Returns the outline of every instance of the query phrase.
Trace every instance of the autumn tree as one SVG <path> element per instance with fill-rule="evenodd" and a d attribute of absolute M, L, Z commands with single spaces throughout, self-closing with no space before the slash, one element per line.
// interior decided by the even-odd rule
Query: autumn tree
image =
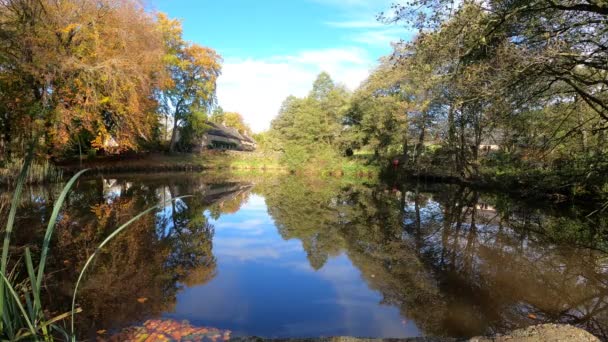
<path fill-rule="evenodd" d="M 222 124 L 224 121 L 225 112 L 221 106 L 217 106 L 212 112 L 209 118 L 209 122 L 210 121 L 217 124 Z"/>
<path fill-rule="evenodd" d="M 182 29 L 181 24 L 178 20 L 170 19 L 162 13 L 157 16 L 158 25 L 163 37 L 166 53 L 164 57 L 165 66 L 168 78 L 156 95 L 160 103 L 160 113 L 172 120 L 172 132 L 169 149 L 171 152 L 175 151 L 179 136 L 180 128 L 195 121 L 204 121 L 207 113 L 216 100 L 215 96 L 216 82 L 221 70 L 221 58 L 214 50 L 187 42 L 182 37 Z"/>
<path fill-rule="evenodd" d="M 153 111 L 155 104 L 150 95 L 155 86 L 163 52 L 161 37 L 156 29 L 154 20 L 136 0 L 85 0 L 51 1 L 8 0 L 0 3 L 0 88 L 0 131 L 4 153 L 8 157 L 14 148 L 18 153 L 26 141 L 41 135 L 48 151 L 54 154 L 82 141 L 80 137 L 87 136 L 86 144 L 100 149 L 110 137 L 117 141 L 120 149 L 137 148 L 137 139 L 150 139 L 149 130 L 154 121 Z"/>
<path fill-rule="evenodd" d="M 236 129 L 241 134 L 251 135 L 251 129 L 247 123 L 245 123 L 244 119 L 240 113 L 234 112 L 223 112 L 223 119 L 221 123 L 226 126 Z"/>

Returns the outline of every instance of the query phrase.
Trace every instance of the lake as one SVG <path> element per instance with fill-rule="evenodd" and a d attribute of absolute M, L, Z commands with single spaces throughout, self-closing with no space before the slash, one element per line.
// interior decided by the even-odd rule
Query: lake
<path fill-rule="evenodd" d="M 103 249 L 84 281 L 78 301 L 84 312 L 78 315 L 78 329 L 85 338 L 100 330 L 115 331 L 154 318 L 187 320 L 193 324 L 231 330 L 233 335 L 254 335 L 266 337 L 299 337 L 344 335 L 364 337 L 469 336 L 501 332 L 538 323 L 559 322 L 579 326 L 607 340 L 608 336 L 608 215 L 591 214 L 594 208 L 519 201 L 499 193 L 482 192 L 459 185 L 412 183 L 389 184 L 369 179 L 308 178 L 295 176 L 235 175 L 197 175 L 181 174 L 94 176 L 80 180 L 67 200 L 55 233 L 49 264 L 50 276 L 45 280 L 49 307 L 57 314 L 68 310 L 77 273 L 98 243 L 118 226 L 145 209 L 180 196 L 193 195 L 165 205 L 139 220 Z M 28 187 L 22 200 L 14 241 L 17 246 L 39 247 L 52 206 L 62 186 Z M 6 202 L 10 193 L 3 193 L 0 200 Z"/>

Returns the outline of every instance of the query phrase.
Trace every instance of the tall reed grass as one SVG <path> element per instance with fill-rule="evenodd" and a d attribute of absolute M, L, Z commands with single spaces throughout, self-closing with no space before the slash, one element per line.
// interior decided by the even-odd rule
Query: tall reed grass
<path fill-rule="evenodd" d="M 25 181 L 26 184 L 50 183 L 62 181 L 63 177 L 63 172 L 47 160 L 36 160 L 31 162 Z M 26 160 L 19 158 L 21 159 L 14 159 L 9 162 L 5 162 L 4 165 L 0 165 L 0 184 L 9 185 L 15 185 L 21 170 Z"/>
<path fill-rule="evenodd" d="M 17 178 L 5 228 L 0 267 L 0 341 L 52 341 L 57 340 L 76 341 L 75 326 L 75 314 L 82 310 L 76 307 L 76 302 L 79 286 L 84 277 L 85 273 L 100 250 L 122 231 L 126 229 L 133 222 L 157 208 L 167 205 L 171 202 L 188 196 L 181 197 L 168 200 L 146 210 L 134 217 L 118 228 L 99 245 L 97 251 L 88 258 L 77 279 L 72 299 L 71 310 L 59 315 L 51 317 L 43 310 L 42 281 L 45 276 L 46 262 L 49 254 L 52 237 L 60 210 L 69 192 L 78 179 L 86 170 L 80 171 L 68 181 L 54 205 L 51 216 L 48 222 L 37 265 L 34 262 L 34 258 L 30 249 L 26 248 L 24 254 L 11 262 L 10 248 L 11 236 L 15 228 L 15 218 L 24 186 L 28 179 L 28 173 L 32 165 L 32 153 L 25 160 Z M 69 318 L 71 322 L 69 331 L 59 324 Z M 24 269 L 28 273 L 23 276 L 18 273 Z"/>

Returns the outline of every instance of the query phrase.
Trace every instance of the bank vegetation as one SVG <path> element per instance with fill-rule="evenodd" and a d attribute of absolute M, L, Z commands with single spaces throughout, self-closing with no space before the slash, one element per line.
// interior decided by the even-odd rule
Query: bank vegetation
<path fill-rule="evenodd" d="M 346 158 L 402 170 L 406 174 L 476 182 L 512 189 L 532 187 L 536 191 L 578 196 L 606 194 L 608 167 L 606 131 L 608 127 L 608 7 L 600 1 L 484 1 L 416 0 L 407 5 L 395 5 L 377 18 L 388 25 L 400 25 L 418 32 L 414 39 L 394 44 L 392 53 L 382 58 L 379 65 L 354 93 L 334 83 L 326 73 L 320 74 L 307 98 L 286 98 L 266 137 L 268 148 L 283 152 L 285 164 L 294 169 L 307 165 L 318 165 Z"/>

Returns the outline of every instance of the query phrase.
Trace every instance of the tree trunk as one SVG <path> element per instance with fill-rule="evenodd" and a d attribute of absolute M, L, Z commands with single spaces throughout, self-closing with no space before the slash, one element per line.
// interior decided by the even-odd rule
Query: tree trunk
<path fill-rule="evenodd" d="M 421 220 L 420 195 L 419 190 L 419 184 L 417 184 L 415 190 L 415 213 L 416 219 L 415 226 L 415 230 L 414 234 L 415 238 L 416 251 L 420 251 L 422 247 L 422 236 L 421 227 L 422 229 Z"/>
<path fill-rule="evenodd" d="M 407 165 L 408 161 L 408 138 L 407 133 L 405 133 L 403 141 L 403 161 L 404 165 Z"/>
<path fill-rule="evenodd" d="M 482 124 L 482 109 L 478 109 L 475 114 L 476 115 L 474 123 L 475 127 L 474 128 L 474 144 L 472 148 L 473 158 L 473 168 L 475 176 L 479 175 L 480 170 L 479 169 L 479 148 L 480 148 L 483 131 Z"/>
<path fill-rule="evenodd" d="M 175 148 L 177 141 L 177 125 L 175 121 L 174 123 L 171 138 L 169 149 L 170 154 L 175 152 Z"/>
<path fill-rule="evenodd" d="M 420 155 L 423 149 L 424 145 L 426 127 L 427 113 L 425 110 L 422 114 L 421 121 L 419 128 L 420 128 L 420 132 L 417 144 L 415 149 L 415 153 L 413 157 L 413 162 L 415 165 L 418 161 L 418 158 Z"/>
<path fill-rule="evenodd" d="M 467 155 L 467 151 L 468 147 L 466 142 L 465 129 L 464 115 L 464 111 L 462 108 L 461 112 L 460 125 L 460 150 L 458 154 L 459 158 L 458 163 L 458 167 L 457 171 L 461 177 L 465 177 L 465 171 Z"/>
<path fill-rule="evenodd" d="M 448 114 L 448 152 L 452 160 L 451 166 L 451 171 L 457 170 L 457 158 L 455 154 L 456 148 L 456 133 L 455 120 L 454 115 L 455 117 L 454 108 L 455 106 L 451 105 Z"/>
<path fill-rule="evenodd" d="M 177 142 L 178 136 L 178 121 L 177 108 L 174 116 L 172 133 L 171 138 L 169 149 L 169 153 L 174 153 Z"/>
<path fill-rule="evenodd" d="M 584 126 L 584 119 L 582 116 L 582 110 L 581 106 L 579 106 L 578 113 L 578 122 L 580 127 L 581 139 L 581 145 L 583 154 L 587 155 L 588 151 L 588 135 L 587 131 Z"/>

